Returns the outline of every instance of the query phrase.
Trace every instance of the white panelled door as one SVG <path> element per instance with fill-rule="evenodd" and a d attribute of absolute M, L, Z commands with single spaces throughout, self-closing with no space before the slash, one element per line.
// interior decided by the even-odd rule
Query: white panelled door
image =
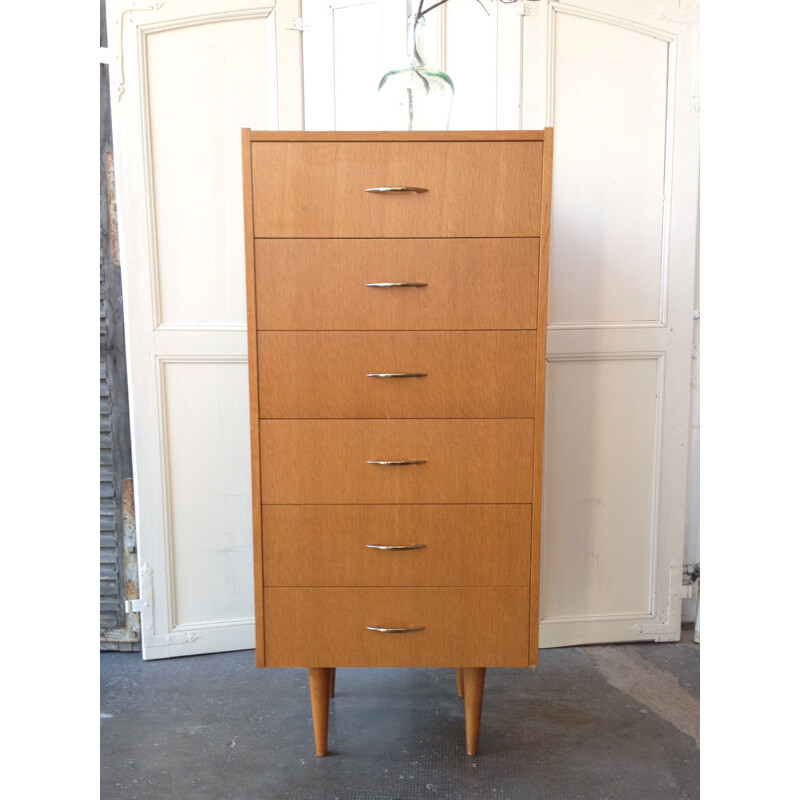
<path fill-rule="evenodd" d="M 683 0 L 542 0 L 509 4 L 451 0 L 431 13 L 426 29 L 427 53 L 450 73 L 456 86 L 451 129 L 555 128 L 544 494 L 541 646 L 678 637 L 688 452 L 690 369 L 698 188 L 698 112 L 696 106 L 697 4 Z M 374 93 L 381 75 L 404 59 L 407 2 L 394 0 L 107 0 L 116 169 L 132 415 L 141 599 L 143 652 L 145 659 L 254 647 L 240 129 L 375 129 Z"/>
<path fill-rule="evenodd" d="M 697 3 L 684 0 L 545 0 L 507 4 L 484 1 L 488 16 L 474 0 L 453 0 L 431 12 L 426 27 L 427 55 L 450 73 L 456 87 L 451 129 L 555 128 L 554 152 L 547 408 L 545 426 L 541 626 L 541 647 L 633 640 L 679 639 L 688 457 L 690 376 L 698 208 Z M 386 68 L 402 63 L 402 50 L 392 64 L 386 14 L 405 3 L 388 0 L 316 0 L 304 3 L 305 116 L 319 129 L 367 129 L 376 127 L 372 88 Z M 350 45 L 357 40 L 384 43 L 382 56 Z"/>
<path fill-rule="evenodd" d="M 303 127 L 298 105 L 300 34 L 283 18 L 298 10 L 285 2 L 277 13 L 274 2 L 231 0 L 108 0 L 114 137 L 135 474 L 134 479 L 141 595 L 132 608 L 141 611 L 143 655 L 147 659 L 254 647 L 246 325 L 241 175 L 241 128 Z"/>
<path fill-rule="evenodd" d="M 675 640 L 680 637 L 682 582 L 690 424 L 690 381 L 698 199 L 697 12 L 696 3 L 617 0 L 580 0 L 550 3 L 548 18 L 548 118 L 555 128 L 543 518 L 541 646 L 633 640 Z"/>

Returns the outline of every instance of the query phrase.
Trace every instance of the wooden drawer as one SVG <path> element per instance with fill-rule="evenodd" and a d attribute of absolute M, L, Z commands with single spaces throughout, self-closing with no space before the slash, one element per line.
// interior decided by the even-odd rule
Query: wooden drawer
<path fill-rule="evenodd" d="M 258 239 L 255 244 L 257 328 L 274 330 L 364 330 L 531 329 L 537 327 L 539 239 L 465 239 Z M 368 287 L 369 283 L 425 282 L 425 287 Z"/>
<path fill-rule="evenodd" d="M 404 587 L 400 588 L 268 588 L 264 590 L 264 626 L 267 666 L 304 667 L 349 667 L 410 666 L 429 667 L 500 666 L 519 667 L 528 665 L 529 615 L 529 589 L 525 587 L 483 588 Z M 367 626 L 403 628 L 422 625 L 424 630 L 406 633 L 381 633 L 369 630 Z"/>
<path fill-rule="evenodd" d="M 530 503 L 532 499 L 534 423 L 529 419 L 471 419 L 310 420 L 261 420 L 260 426 L 262 504 L 443 503 Z M 427 463 L 397 466 L 371 464 L 367 461 L 423 460 Z"/>
<path fill-rule="evenodd" d="M 471 505 L 275 505 L 262 507 L 264 586 L 530 586 L 531 506 L 519 504 Z M 421 549 L 387 550 L 371 548 L 367 545 L 392 546 L 424 545 Z"/>
<path fill-rule="evenodd" d="M 540 231 L 541 183 L 543 147 L 541 141 L 416 141 L 282 141 L 252 143 L 253 216 L 255 237 L 316 237 L 435 237 L 538 236 Z M 425 193 L 407 192 L 371 193 L 368 188 L 402 186 L 426 188 Z"/>
<path fill-rule="evenodd" d="M 262 418 L 511 417 L 534 417 L 535 404 L 536 331 L 338 331 L 306 332 L 260 331 L 258 335 L 259 412 Z M 408 377 L 378 377 L 388 375 Z"/>

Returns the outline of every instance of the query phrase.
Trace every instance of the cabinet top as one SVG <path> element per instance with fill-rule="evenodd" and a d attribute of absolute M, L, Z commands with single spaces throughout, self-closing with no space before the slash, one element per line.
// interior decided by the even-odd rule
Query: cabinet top
<path fill-rule="evenodd" d="M 302 141 L 335 142 L 350 141 L 354 142 L 365 141 L 484 141 L 543 141 L 552 135 L 552 127 L 541 130 L 477 131 L 303 131 L 259 131 L 242 128 L 243 141 Z"/>

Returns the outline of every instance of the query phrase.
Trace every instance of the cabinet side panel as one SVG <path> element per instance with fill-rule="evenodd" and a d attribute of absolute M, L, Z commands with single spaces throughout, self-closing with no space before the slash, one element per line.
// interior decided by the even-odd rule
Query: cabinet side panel
<path fill-rule="evenodd" d="M 542 504 L 544 419 L 545 410 L 546 350 L 548 310 L 549 264 L 553 146 L 553 128 L 547 128 L 544 132 L 545 136 L 542 169 L 542 188 L 541 227 L 538 282 L 538 327 L 536 366 L 536 390 L 534 428 L 534 469 L 531 570 L 530 664 L 535 666 L 538 662 L 539 619 L 540 613 L 540 567 Z"/>
<path fill-rule="evenodd" d="M 255 257 L 253 231 L 252 175 L 250 129 L 242 129 L 243 198 L 247 310 L 247 327 L 251 468 L 253 537 L 255 602 L 256 666 L 265 667 L 264 644 L 263 606 L 261 600 L 263 583 L 263 567 L 261 526 L 260 433 L 258 415 L 258 372 L 256 314 Z"/>

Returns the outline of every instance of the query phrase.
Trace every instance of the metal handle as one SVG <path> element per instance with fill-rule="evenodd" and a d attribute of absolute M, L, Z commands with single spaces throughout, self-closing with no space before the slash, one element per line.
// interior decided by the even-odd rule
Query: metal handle
<path fill-rule="evenodd" d="M 405 373 L 367 373 L 365 377 L 374 378 L 417 378 L 426 377 L 428 373 L 414 372 L 409 372 Z"/>
<path fill-rule="evenodd" d="M 420 460 L 416 459 L 414 460 L 389 460 L 385 461 L 381 460 L 367 460 L 366 464 L 379 465 L 395 466 L 408 465 L 418 465 L 427 463 L 426 460 Z"/>
<path fill-rule="evenodd" d="M 424 630 L 424 626 L 415 625 L 407 628 L 387 628 L 376 626 L 366 626 L 368 630 L 375 631 L 381 633 L 387 633 L 394 634 L 415 632 Z"/>
<path fill-rule="evenodd" d="M 422 282 L 401 281 L 403 282 L 378 282 L 365 284 L 366 287 L 375 288 L 394 288 L 411 287 L 420 288 L 425 287 L 429 284 Z"/>
<path fill-rule="evenodd" d="M 379 187 L 373 187 L 365 189 L 365 192 L 376 193 L 402 193 L 400 192 L 424 193 L 429 190 L 426 188 L 411 186 L 381 186 Z"/>
<path fill-rule="evenodd" d="M 426 547 L 426 544 L 399 545 L 390 545 L 368 544 L 365 547 L 372 549 L 384 551 L 401 551 L 422 549 Z"/>

